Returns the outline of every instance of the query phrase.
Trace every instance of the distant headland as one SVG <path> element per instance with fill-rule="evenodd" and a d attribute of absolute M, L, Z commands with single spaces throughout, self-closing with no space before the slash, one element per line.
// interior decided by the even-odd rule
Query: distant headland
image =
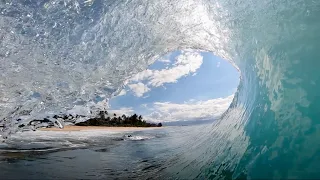
<path fill-rule="evenodd" d="M 76 123 L 75 125 L 78 126 L 97 126 L 116 127 L 162 127 L 162 123 L 154 124 L 156 123 L 149 123 L 145 121 L 141 115 L 134 114 L 130 116 L 123 115 L 119 116 L 118 116 L 114 113 L 111 117 L 107 111 L 100 111 L 97 117 L 89 119 L 83 122 Z"/>
<path fill-rule="evenodd" d="M 145 121 L 141 115 L 134 114 L 130 116 L 122 115 L 118 116 L 114 113 L 110 115 L 107 111 L 99 111 L 95 117 L 91 118 L 81 115 L 54 115 L 50 121 L 49 117 L 42 119 L 35 119 L 31 121 L 26 124 L 21 124 L 17 127 L 22 128 L 22 131 L 34 130 L 34 131 L 38 128 L 50 130 L 55 130 L 55 127 L 61 127 L 61 123 L 59 119 L 65 122 L 72 123 L 72 125 L 65 126 L 67 130 L 79 130 L 99 128 L 100 129 L 111 129 L 109 128 L 115 129 L 116 127 L 121 129 L 125 129 L 156 127 L 162 127 L 162 123 L 150 123 Z M 82 122 L 76 122 L 78 118 L 88 119 Z M 52 121 L 52 119 L 56 119 L 56 121 Z M 19 122 L 22 119 L 18 119 Z"/>

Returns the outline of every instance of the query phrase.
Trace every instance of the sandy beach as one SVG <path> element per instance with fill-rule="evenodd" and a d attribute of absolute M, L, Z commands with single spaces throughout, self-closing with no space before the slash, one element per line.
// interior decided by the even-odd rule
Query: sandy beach
<path fill-rule="evenodd" d="M 149 130 L 158 129 L 163 127 L 111 127 L 93 126 L 72 126 L 68 125 L 70 126 L 66 126 L 62 129 L 54 127 L 50 128 L 42 128 L 39 130 L 44 131 L 87 131 L 102 130 L 115 132 L 128 131 L 134 131 Z"/>

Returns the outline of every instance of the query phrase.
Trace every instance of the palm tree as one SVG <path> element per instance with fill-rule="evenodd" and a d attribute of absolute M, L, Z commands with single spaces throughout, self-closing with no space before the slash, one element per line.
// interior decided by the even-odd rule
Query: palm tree
<path fill-rule="evenodd" d="M 123 119 L 119 116 L 117 120 L 117 123 L 120 124 L 121 124 L 122 120 Z"/>
<path fill-rule="evenodd" d="M 100 111 L 99 114 L 101 120 L 105 120 L 105 111 Z"/>
<path fill-rule="evenodd" d="M 76 125 L 83 126 L 129 126 L 148 127 L 157 127 L 155 126 L 161 127 L 162 125 L 161 123 L 155 124 L 146 122 L 141 115 L 134 114 L 130 116 L 126 116 L 124 113 L 122 116 L 117 117 L 116 113 L 112 114 L 115 116 L 105 116 L 109 114 L 108 113 L 107 111 L 99 111 L 97 117 L 89 119 L 88 120 L 84 122 L 76 123 Z M 68 117 L 69 116 L 66 116 L 66 120 Z M 59 116 L 54 116 L 57 117 Z"/>
<path fill-rule="evenodd" d="M 138 118 L 137 114 L 135 114 L 130 117 L 131 121 L 132 124 L 136 124 L 136 123 L 138 119 Z"/>
<path fill-rule="evenodd" d="M 126 120 L 127 118 L 125 114 L 123 114 L 122 117 L 122 123 L 126 123 Z"/>

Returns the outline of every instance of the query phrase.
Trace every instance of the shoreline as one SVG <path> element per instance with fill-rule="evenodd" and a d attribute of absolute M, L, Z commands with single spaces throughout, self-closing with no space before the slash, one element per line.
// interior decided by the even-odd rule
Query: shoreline
<path fill-rule="evenodd" d="M 48 128 L 41 128 L 38 130 L 43 131 L 59 131 L 63 132 L 70 131 L 85 131 L 100 130 L 116 132 L 129 131 L 136 131 L 147 130 L 151 130 L 163 128 L 164 127 L 115 127 L 97 126 L 79 126 L 68 125 L 66 126 L 62 129 L 56 127 Z"/>

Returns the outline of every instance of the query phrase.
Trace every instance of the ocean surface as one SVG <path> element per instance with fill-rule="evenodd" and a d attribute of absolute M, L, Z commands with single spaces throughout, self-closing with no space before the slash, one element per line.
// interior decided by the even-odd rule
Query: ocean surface
<path fill-rule="evenodd" d="M 172 168 L 182 161 L 186 161 L 191 158 L 185 153 L 184 145 L 193 146 L 197 143 L 198 130 L 205 128 L 204 125 L 195 125 L 193 126 L 178 126 L 166 127 L 153 130 L 147 130 L 131 132 L 108 132 L 101 130 L 88 131 L 56 132 L 41 131 L 18 133 L 11 137 L 6 143 L 2 145 L 0 152 L 0 168 L 1 170 L 0 179 L 96 179 L 173 179 L 178 177 L 184 179 L 188 179 L 188 176 L 180 175 Z"/>
<path fill-rule="evenodd" d="M 211 52 L 231 63 L 241 74 L 240 83 L 230 106 L 223 116 L 210 126 L 192 130 L 195 134 L 181 137 L 179 134 L 142 141 L 115 141 L 108 153 L 95 151 L 91 148 L 61 151 L 44 154 L 31 153 L 30 159 L 15 162 L 1 164 L 1 175 L 14 176 L 27 174 L 31 171 L 51 172 L 50 176 L 58 176 L 76 175 L 59 162 L 74 161 L 80 158 L 78 163 L 70 163 L 70 167 L 81 164 L 82 171 L 91 173 L 91 162 L 99 170 L 104 168 L 104 163 L 95 164 L 95 160 L 119 151 L 112 162 L 128 161 L 128 171 L 121 171 L 134 176 L 134 162 L 145 164 L 146 173 L 136 172 L 150 178 L 172 176 L 191 179 L 320 179 L 320 70 L 320 0 L 312 0 L 147 0 L 1 0 L 0 6 L 0 134 L 3 141 L 21 131 L 20 125 L 26 124 L 32 119 L 45 117 L 62 127 L 64 122 L 51 117 L 55 114 L 66 113 L 76 106 L 86 108 L 92 112 L 108 107 L 108 100 L 119 93 L 126 79 L 145 69 L 160 57 L 173 51 L 189 49 Z M 130 156 L 130 147 L 135 148 L 148 147 L 146 155 L 155 159 L 143 162 L 143 158 L 134 160 L 137 156 Z M 44 139 L 48 144 L 67 141 L 69 137 L 61 137 L 55 142 L 55 135 L 47 134 Z M 127 164 L 122 162 L 119 166 L 115 163 L 112 168 L 116 169 Z M 45 158 L 48 158 L 57 165 L 48 165 Z M 81 154 L 87 154 L 91 157 L 88 161 Z M 28 142 L 22 141 L 19 146 L 27 146 Z M 171 143 L 167 149 L 163 142 Z M 158 150 L 168 152 L 155 154 Z M 160 141 L 158 146 L 151 145 Z M 148 163 L 154 164 L 150 169 Z"/>

